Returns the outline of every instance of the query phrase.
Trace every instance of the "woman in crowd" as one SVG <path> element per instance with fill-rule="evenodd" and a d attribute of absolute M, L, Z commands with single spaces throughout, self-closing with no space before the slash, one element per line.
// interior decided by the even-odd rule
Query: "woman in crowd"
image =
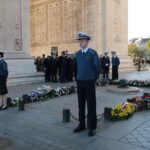
<path fill-rule="evenodd" d="M 4 59 L 3 60 L 4 55 L 1 51 L 0 54 L 0 110 L 4 110 L 7 109 L 7 99 L 6 95 L 8 92 L 6 82 L 7 82 L 8 72 L 7 64 Z"/>

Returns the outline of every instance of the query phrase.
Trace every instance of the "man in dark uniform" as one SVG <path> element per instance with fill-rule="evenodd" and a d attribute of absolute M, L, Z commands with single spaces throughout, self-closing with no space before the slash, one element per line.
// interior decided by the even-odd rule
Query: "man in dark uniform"
<path fill-rule="evenodd" d="M 56 55 L 56 53 L 52 53 L 52 57 L 51 60 L 52 62 L 51 67 L 52 81 L 53 82 L 57 82 L 57 77 L 58 63 L 58 59 Z"/>
<path fill-rule="evenodd" d="M 102 56 L 101 64 L 102 62 L 103 74 L 103 79 L 109 79 L 109 71 L 110 63 L 110 59 L 107 52 L 105 52 L 103 58 Z"/>
<path fill-rule="evenodd" d="M 85 112 L 86 100 L 87 102 L 88 118 L 87 122 L 87 126 L 89 130 L 88 135 L 89 136 L 94 136 L 96 133 L 97 122 L 96 113 L 96 98 L 95 87 L 95 83 L 99 76 L 100 72 L 100 60 L 98 55 L 97 52 L 90 48 L 88 48 L 89 41 L 91 38 L 91 36 L 85 33 L 81 32 L 79 33 L 78 34 L 78 39 L 80 44 L 81 50 L 80 50 L 76 53 L 77 69 L 78 69 L 77 74 L 77 89 L 78 97 L 79 117 L 79 123 L 78 127 L 74 129 L 74 133 L 77 133 L 82 131 L 86 129 L 85 120 Z"/>
<path fill-rule="evenodd" d="M 42 55 L 41 64 L 41 70 L 43 73 L 44 69 L 44 64 L 45 58 L 45 54 Z"/>
<path fill-rule="evenodd" d="M 59 60 L 59 69 L 60 81 L 61 83 L 65 83 L 66 81 L 66 71 L 67 63 L 67 59 L 65 55 L 65 51 L 63 51 L 61 57 L 60 55 L 58 62 Z"/>
<path fill-rule="evenodd" d="M 52 61 L 51 62 L 51 57 L 50 53 L 46 59 L 45 59 L 44 63 L 45 77 L 45 82 L 50 82 L 51 80 L 51 67 Z"/>
<path fill-rule="evenodd" d="M 116 52 L 114 51 L 112 51 L 112 80 L 118 80 L 119 76 L 118 73 L 118 69 L 120 64 L 120 60 L 119 57 L 116 56 Z"/>
<path fill-rule="evenodd" d="M 76 82 L 77 80 L 77 69 L 76 56 L 73 57 L 74 63 L 74 70 L 73 72 L 74 76 Z"/>
<path fill-rule="evenodd" d="M 68 54 L 67 59 L 67 70 L 66 74 L 67 80 L 68 82 L 72 82 L 73 80 L 74 66 L 74 60 L 73 56 L 72 56 Z"/>

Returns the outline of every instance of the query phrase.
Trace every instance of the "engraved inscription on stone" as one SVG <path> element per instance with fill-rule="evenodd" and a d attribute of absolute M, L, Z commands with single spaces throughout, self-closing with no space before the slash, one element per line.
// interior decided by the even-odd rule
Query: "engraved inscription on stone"
<path fill-rule="evenodd" d="M 84 19 L 85 26 L 84 24 L 85 28 L 85 32 L 90 34 L 91 35 L 95 34 L 94 33 L 94 5 L 93 0 L 85 0 L 85 9 L 84 11 L 85 13 L 84 17 L 85 21 Z"/>
<path fill-rule="evenodd" d="M 79 32 L 84 31 L 92 35 L 94 34 L 94 4 L 93 0 L 54 0 L 50 1 L 45 1 L 45 2 L 34 5 L 34 1 L 32 1 L 31 12 L 31 23 L 32 45 L 37 45 L 66 43 L 75 42 L 76 37 L 76 33 Z"/>
<path fill-rule="evenodd" d="M 122 28 L 122 16 L 121 1 L 119 0 L 114 0 L 113 6 L 114 4 L 113 8 L 114 6 L 113 12 L 114 10 L 114 15 L 112 16 L 114 16 L 113 20 L 114 32 L 115 33 L 114 37 L 114 41 L 122 42 L 121 41 L 121 33 L 122 35 L 121 31 L 123 31 Z"/>
<path fill-rule="evenodd" d="M 60 3 L 58 2 L 54 2 L 56 3 L 52 3 L 48 4 L 48 42 L 59 42 L 60 38 Z"/>
<path fill-rule="evenodd" d="M 76 17 L 77 9 L 76 0 L 63 0 L 62 11 L 63 11 L 62 15 L 63 13 L 63 24 L 62 39 L 65 40 L 74 40 L 77 30 L 77 15 Z"/>

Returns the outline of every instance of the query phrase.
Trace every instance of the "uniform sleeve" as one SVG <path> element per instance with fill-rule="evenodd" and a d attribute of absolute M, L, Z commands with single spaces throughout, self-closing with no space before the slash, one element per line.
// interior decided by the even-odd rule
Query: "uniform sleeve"
<path fill-rule="evenodd" d="M 4 64 L 4 73 L 7 79 L 8 75 L 8 66 L 6 62 Z"/>
<path fill-rule="evenodd" d="M 108 62 L 110 67 L 110 62 L 111 64 L 110 59 L 110 58 L 108 56 Z"/>
<path fill-rule="evenodd" d="M 94 63 L 96 75 L 96 80 L 97 80 L 100 74 L 101 68 L 101 62 L 97 53 L 95 53 L 94 58 Z"/>

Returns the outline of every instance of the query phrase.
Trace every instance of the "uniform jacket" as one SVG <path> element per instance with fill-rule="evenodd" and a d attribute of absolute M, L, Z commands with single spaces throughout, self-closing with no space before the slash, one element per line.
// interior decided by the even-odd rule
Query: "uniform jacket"
<path fill-rule="evenodd" d="M 2 58 L 0 61 L 0 76 L 6 77 L 7 79 L 8 75 L 8 69 L 7 64 Z"/>
<path fill-rule="evenodd" d="M 119 57 L 115 56 L 117 57 L 112 57 L 112 66 L 119 66 L 120 65 L 120 61 Z"/>
<path fill-rule="evenodd" d="M 102 57 L 101 61 L 103 69 L 104 68 L 109 68 L 110 64 L 110 59 L 107 55 L 107 57 L 103 56 L 105 57 Z"/>
<path fill-rule="evenodd" d="M 100 71 L 100 60 L 96 52 L 97 51 L 95 51 L 90 48 L 89 48 L 87 52 L 83 54 L 82 51 L 83 50 L 79 50 L 76 54 L 77 71 L 77 80 L 85 81 L 86 80 L 95 80 L 99 77 Z"/>

